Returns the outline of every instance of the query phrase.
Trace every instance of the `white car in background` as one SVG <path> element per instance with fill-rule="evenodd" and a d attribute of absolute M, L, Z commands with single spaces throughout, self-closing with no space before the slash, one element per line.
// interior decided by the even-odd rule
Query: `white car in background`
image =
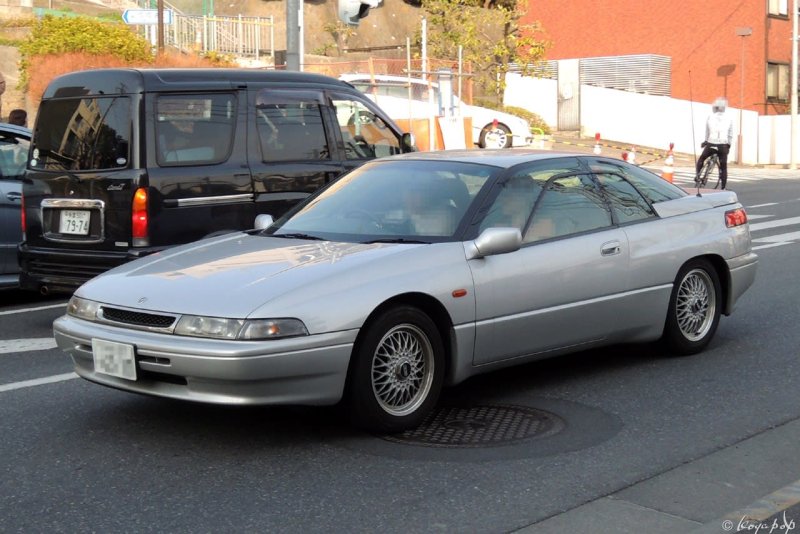
<path fill-rule="evenodd" d="M 379 105 L 392 119 L 423 118 L 439 115 L 440 95 L 438 84 L 421 79 L 410 78 L 403 76 L 359 74 L 345 74 L 340 76 L 341 80 L 349 82 Z M 528 146 L 532 141 L 532 135 L 528 121 L 513 115 L 484 107 L 468 105 L 453 94 L 453 106 L 461 111 L 461 115 L 472 117 L 473 143 L 482 148 L 509 148 L 513 146 Z M 435 92 L 430 100 L 429 88 Z M 411 89 L 409 97 L 409 82 Z"/>

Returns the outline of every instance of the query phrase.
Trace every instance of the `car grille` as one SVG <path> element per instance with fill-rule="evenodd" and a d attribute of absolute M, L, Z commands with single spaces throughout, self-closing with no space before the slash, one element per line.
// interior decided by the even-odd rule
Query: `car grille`
<path fill-rule="evenodd" d="M 103 318 L 109 321 L 142 327 L 155 328 L 167 328 L 171 326 L 175 320 L 175 317 L 116 308 L 102 306 L 102 312 Z"/>

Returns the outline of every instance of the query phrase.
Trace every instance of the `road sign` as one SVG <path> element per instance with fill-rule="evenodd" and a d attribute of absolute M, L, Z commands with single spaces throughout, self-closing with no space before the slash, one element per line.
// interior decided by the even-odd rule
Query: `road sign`
<path fill-rule="evenodd" d="M 156 25 L 158 22 L 158 9 L 127 9 L 122 13 L 122 18 L 125 23 L 131 25 Z M 171 24 L 173 17 L 173 11 L 166 8 L 163 12 L 163 24 Z"/>

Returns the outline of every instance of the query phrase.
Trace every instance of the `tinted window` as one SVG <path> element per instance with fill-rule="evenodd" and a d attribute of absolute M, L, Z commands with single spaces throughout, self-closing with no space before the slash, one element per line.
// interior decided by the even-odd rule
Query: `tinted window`
<path fill-rule="evenodd" d="M 159 96 L 156 102 L 156 111 L 157 161 L 160 166 L 177 166 L 220 163 L 228 159 L 232 144 L 236 113 L 236 100 L 233 94 L 220 94 L 198 95 L 177 95 Z"/>
<path fill-rule="evenodd" d="M 39 169 L 81 171 L 110 169 L 127 167 L 129 159 L 131 122 L 130 100 L 126 97 L 107 97 L 103 98 L 63 99 L 43 100 L 39 109 L 30 166 Z"/>
<path fill-rule="evenodd" d="M 652 204 L 653 203 L 676 199 L 686 196 L 686 192 L 654 174 L 637 166 L 621 163 L 615 163 L 605 160 L 590 160 L 589 162 L 593 171 L 598 172 L 612 172 L 619 173 L 635 186 L 638 191 Z"/>
<path fill-rule="evenodd" d="M 271 104 L 267 103 L 261 104 L 257 107 L 256 123 L 264 162 L 296 160 L 319 160 L 331 158 L 320 107 L 316 101 L 297 101 Z"/>
<path fill-rule="evenodd" d="M 580 233 L 610 226 L 612 222 L 610 213 L 606 203 L 598 188 L 588 175 L 572 175 L 552 179 L 548 181 L 541 198 L 537 203 L 530 225 L 524 236 L 524 241 L 528 242 Z"/>
<path fill-rule="evenodd" d="M 621 224 L 648 218 L 654 216 L 654 212 L 650 206 L 636 189 L 619 175 L 609 173 L 607 174 L 598 174 L 597 176 L 600 183 L 612 208 L 616 221 Z"/>
<path fill-rule="evenodd" d="M 29 141 L 12 133 L 0 132 L 0 179 L 21 179 L 27 160 L 30 145 Z"/>
<path fill-rule="evenodd" d="M 368 159 L 402 153 L 400 140 L 386 122 L 364 103 L 343 95 L 335 95 L 332 101 L 336 111 L 337 120 L 342 133 L 344 144 L 346 159 Z"/>

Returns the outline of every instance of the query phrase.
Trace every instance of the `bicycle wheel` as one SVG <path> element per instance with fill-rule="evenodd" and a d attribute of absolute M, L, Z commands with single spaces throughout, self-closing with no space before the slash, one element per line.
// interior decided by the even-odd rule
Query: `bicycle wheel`
<path fill-rule="evenodd" d="M 721 185 L 720 170 L 719 160 L 717 156 L 713 157 L 712 167 L 709 176 L 709 180 L 714 180 L 714 189 L 719 189 Z"/>
<path fill-rule="evenodd" d="M 704 188 L 708 182 L 708 181 L 711 176 L 713 165 L 713 158 L 709 157 L 706 160 L 697 176 L 695 181 L 698 188 Z"/>

